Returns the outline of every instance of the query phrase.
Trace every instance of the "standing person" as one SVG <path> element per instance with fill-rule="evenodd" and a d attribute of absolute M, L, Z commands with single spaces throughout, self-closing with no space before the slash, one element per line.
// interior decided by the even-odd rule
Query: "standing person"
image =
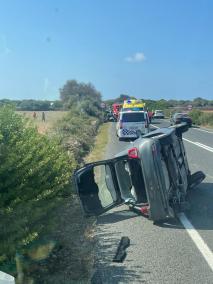
<path fill-rule="evenodd" d="M 42 112 L 42 121 L 45 122 L 45 114 L 46 113 Z"/>
<path fill-rule="evenodd" d="M 33 118 L 36 119 L 37 115 L 35 111 L 33 113 Z"/>

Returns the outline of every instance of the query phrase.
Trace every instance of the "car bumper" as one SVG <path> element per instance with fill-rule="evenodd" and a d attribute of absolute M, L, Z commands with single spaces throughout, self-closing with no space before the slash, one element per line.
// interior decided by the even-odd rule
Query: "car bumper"
<path fill-rule="evenodd" d="M 126 139 L 131 138 L 136 138 L 138 137 L 136 131 L 138 131 L 139 130 L 143 136 L 143 134 L 147 134 L 149 131 L 148 129 L 138 130 L 140 129 L 136 130 L 131 130 L 123 129 L 119 129 L 117 133 L 118 133 L 118 137 L 121 138 L 125 138 L 123 139 L 128 138 Z"/>

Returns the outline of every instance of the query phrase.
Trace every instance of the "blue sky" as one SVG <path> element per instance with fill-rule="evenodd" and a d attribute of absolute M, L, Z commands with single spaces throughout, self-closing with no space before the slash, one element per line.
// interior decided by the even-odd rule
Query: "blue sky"
<path fill-rule="evenodd" d="M 19 99 L 25 99 L 29 98 L 54 100 L 59 98 L 59 90 L 69 78 L 85 82 L 92 82 L 102 94 L 104 99 L 114 98 L 123 93 L 141 98 L 160 99 L 192 99 L 199 96 L 208 99 L 213 99 L 213 1 L 179 0 L 105 0 L 59 0 L 9 0 L 1 1 L 0 18 L 0 98 Z"/>

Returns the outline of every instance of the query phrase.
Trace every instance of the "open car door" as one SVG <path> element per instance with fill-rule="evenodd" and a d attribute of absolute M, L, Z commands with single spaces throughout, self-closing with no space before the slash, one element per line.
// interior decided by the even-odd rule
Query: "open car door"
<path fill-rule="evenodd" d="M 147 197 L 146 197 L 144 181 L 142 175 L 139 159 L 134 160 L 124 153 L 113 159 L 91 163 L 76 171 L 74 175 L 75 184 L 82 207 L 83 210 L 86 216 L 90 216 L 99 215 L 124 202 L 127 204 L 139 202 L 147 202 Z"/>
<path fill-rule="evenodd" d="M 75 172 L 74 176 L 75 184 L 82 207 L 84 212 L 86 216 L 90 216 L 99 215 L 122 203 L 123 201 L 119 188 L 118 182 L 116 177 L 115 168 L 116 163 L 120 160 L 126 159 L 123 157 L 88 164 L 83 167 Z"/>

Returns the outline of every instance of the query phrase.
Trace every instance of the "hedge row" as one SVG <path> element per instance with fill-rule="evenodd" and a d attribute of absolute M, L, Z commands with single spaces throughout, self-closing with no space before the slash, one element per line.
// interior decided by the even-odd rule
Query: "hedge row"
<path fill-rule="evenodd" d="M 79 213 L 79 207 L 76 202 L 70 182 L 70 178 L 77 165 L 83 161 L 83 157 L 89 152 L 94 140 L 100 121 L 98 118 L 91 117 L 85 114 L 80 114 L 71 110 L 58 124 L 54 135 L 50 137 L 38 133 L 36 128 L 29 126 L 29 122 L 23 117 L 19 115 L 10 107 L 0 107 L 0 157 L 1 161 L 0 168 L 0 216 L 1 220 L 0 229 L 0 270 L 4 271 L 17 277 L 17 265 L 28 274 L 39 270 L 38 266 L 50 255 L 50 251 L 58 245 L 61 246 L 61 239 L 68 239 L 75 242 L 79 242 L 79 234 L 83 237 L 87 227 Z M 74 234 L 69 237 L 63 235 L 63 228 L 60 230 L 60 223 L 66 218 L 71 218 L 71 214 L 75 218 L 80 217 L 80 225 L 78 222 L 69 228 L 69 232 Z M 49 263 L 45 263 L 45 269 L 49 269 Z M 63 209 L 66 205 L 66 214 Z M 42 247 L 46 254 L 40 250 Z M 47 238 L 55 238 L 50 241 Z M 78 234 L 75 233 L 77 227 Z M 67 250 L 65 243 L 65 253 Z M 70 226 L 68 222 L 66 226 Z M 33 283 L 41 283 L 36 281 Z"/>
<path fill-rule="evenodd" d="M 95 137 L 97 133 L 98 128 L 101 122 L 101 120 L 96 117 L 92 117 L 85 114 L 80 114 L 76 112 L 70 111 L 67 116 L 65 116 L 62 120 L 58 122 L 56 129 L 57 136 L 60 137 L 61 143 L 67 151 L 72 154 L 79 165 L 83 160 L 86 154 L 88 154 L 94 142 Z"/>
<path fill-rule="evenodd" d="M 199 110 L 194 110 L 189 113 L 189 114 L 192 119 L 193 123 L 197 125 L 212 126 L 213 126 L 213 112 L 203 112 Z"/>

